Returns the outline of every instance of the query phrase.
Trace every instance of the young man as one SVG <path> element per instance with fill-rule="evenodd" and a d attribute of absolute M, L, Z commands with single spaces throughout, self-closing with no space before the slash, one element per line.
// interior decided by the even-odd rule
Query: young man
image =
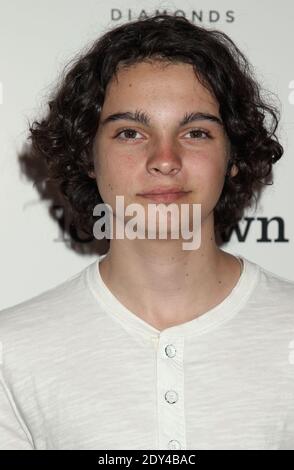
<path fill-rule="evenodd" d="M 250 74 L 246 59 L 226 35 L 195 26 L 183 18 L 159 15 L 148 19 L 125 24 L 107 33 L 95 43 L 89 52 L 77 60 L 50 102 L 50 111 L 45 119 L 30 128 L 34 151 L 47 159 L 49 175 L 59 182 L 61 191 L 70 203 L 77 226 L 93 231 L 93 207 L 102 201 L 113 209 L 113 220 L 117 219 L 116 196 L 123 196 L 125 207 L 135 203 L 144 208 L 148 225 L 148 208 L 151 203 L 201 204 L 201 243 L 197 249 L 183 250 L 183 237 L 172 238 L 169 224 L 167 238 L 115 238 L 110 239 L 108 252 L 83 270 L 52 289 L 0 313 L 0 338 L 2 345 L 0 412 L 0 449 L 294 449 L 294 368 L 289 349 L 294 339 L 294 283 L 270 272 L 244 257 L 231 255 L 218 248 L 217 237 L 235 224 L 272 170 L 272 164 L 282 156 L 282 146 L 273 136 L 277 122 L 277 112 L 261 99 L 258 85 Z M 270 113 L 274 121 L 274 131 L 265 127 L 263 112 Z M 194 222 L 189 212 L 189 226 Z"/>

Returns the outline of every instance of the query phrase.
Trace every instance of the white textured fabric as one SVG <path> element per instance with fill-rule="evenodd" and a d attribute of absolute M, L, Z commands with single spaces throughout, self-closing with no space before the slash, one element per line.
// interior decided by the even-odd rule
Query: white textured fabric
<path fill-rule="evenodd" d="M 0 312 L 0 338 L 2 349 L 0 371 L 0 449 L 228 449 L 294 449 L 294 282 L 270 272 L 243 256 L 244 269 L 237 284 L 226 299 L 204 314 L 188 322 L 159 331 L 122 305 L 106 286 L 99 274 L 99 258 L 81 271 L 55 287 L 33 298 Z"/>

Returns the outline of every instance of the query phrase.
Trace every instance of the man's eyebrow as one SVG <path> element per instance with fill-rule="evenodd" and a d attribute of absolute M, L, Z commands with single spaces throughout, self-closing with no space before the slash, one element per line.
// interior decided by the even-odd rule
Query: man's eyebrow
<path fill-rule="evenodd" d="M 128 120 L 140 123 L 146 126 L 150 126 L 150 120 L 151 122 L 150 116 L 147 115 L 147 113 L 137 110 L 134 112 L 128 111 L 124 112 L 120 112 L 107 116 L 101 123 L 102 126 L 110 122 L 121 120 Z"/>
<path fill-rule="evenodd" d="M 151 118 L 147 113 L 137 110 L 134 112 L 130 111 L 122 112 L 115 113 L 108 116 L 101 122 L 101 126 L 105 126 L 107 123 L 116 121 L 121 120 L 127 120 L 140 123 L 148 127 L 150 127 Z M 219 125 L 223 126 L 222 120 L 217 116 L 210 113 L 202 112 L 189 112 L 191 113 L 186 113 L 179 123 L 179 126 L 183 126 L 192 122 L 206 120 L 218 123 Z"/>
<path fill-rule="evenodd" d="M 178 125 L 183 126 L 190 123 L 194 121 L 199 121 L 206 120 L 218 123 L 219 125 L 223 126 L 223 123 L 220 117 L 217 116 L 210 113 L 202 112 L 193 112 L 189 113 L 186 113 L 183 118 Z"/>

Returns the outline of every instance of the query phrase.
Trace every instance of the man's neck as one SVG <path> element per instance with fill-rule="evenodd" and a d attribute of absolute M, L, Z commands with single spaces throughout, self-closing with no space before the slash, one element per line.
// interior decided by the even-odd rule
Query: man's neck
<path fill-rule="evenodd" d="M 173 245 L 174 240 L 146 240 L 140 245 L 128 240 L 112 240 L 108 254 L 100 263 L 100 274 L 105 284 L 124 306 L 148 323 L 160 330 L 168 327 L 186 322 L 206 312 L 223 301 L 230 293 L 240 277 L 240 264 L 235 257 L 223 251 L 216 246 L 213 237 L 209 237 L 209 244 L 204 242 L 198 250 L 185 251 L 175 248 L 179 245 Z"/>

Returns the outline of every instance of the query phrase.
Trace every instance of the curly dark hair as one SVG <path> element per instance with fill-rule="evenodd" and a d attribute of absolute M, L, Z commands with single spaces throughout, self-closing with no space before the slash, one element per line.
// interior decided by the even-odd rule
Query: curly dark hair
<path fill-rule="evenodd" d="M 215 232 L 224 235 L 242 218 L 245 208 L 251 206 L 252 201 L 272 176 L 272 165 L 283 156 L 283 148 L 275 134 L 280 117 L 278 107 L 261 96 L 261 86 L 254 76 L 251 65 L 245 56 L 225 33 L 195 25 L 185 18 L 166 13 L 152 15 L 145 19 L 128 22 L 106 32 L 85 51 L 75 56 L 69 70 L 64 69 L 61 81 L 55 88 L 49 100 L 49 109 L 46 116 L 39 122 L 35 120 L 29 128 L 33 152 L 47 161 L 49 180 L 55 182 L 69 205 L 74 224 L 85 233 L 93 236 L 93 209 L 96 204 L 103 202 L 94 179 L 88 173 L 94 170 L 93 141 L 96 133 L 108 83 L 121 66 L 130 66 L 144 60 L 157 59 L 173 63 L 178 62 L 192 64 L 197 78 L 216 98 L 220 106 L 219 110 L 231 145 L 231 153 L 223 189 L 214 211 Z M 230 169 L 234 163 L 239 171 L 234 177 L 230 176 Z"/>

